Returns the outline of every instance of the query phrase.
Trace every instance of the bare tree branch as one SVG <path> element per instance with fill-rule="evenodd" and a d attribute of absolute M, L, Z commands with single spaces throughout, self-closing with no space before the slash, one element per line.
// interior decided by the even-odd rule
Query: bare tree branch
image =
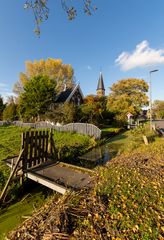
<path fill-rule="evenodd" d="M 49 0 L 26 0 L 24 4 L 24 9 L 32 9 L 35 21 L 36 27 L 34 31 L 35 31 L 36 35 L 40 36 L 40 24 L 48 19 L 49 14 L 48 1 Z M 61 1 L 61 5 L 63 9 L 67 14 L 69 20 L 74 20 L 77 15 L 77 11 L 74 5 L 70 4 L 69 1 L 70 0 L 59 0 Z M 83 4 L 83 9 L 85 14 L 88 16 L 92 15 L 92 12 L 96 11 L 97 9 L 96 7 L 92 5 L 92 0 L 80 0 Z"/>

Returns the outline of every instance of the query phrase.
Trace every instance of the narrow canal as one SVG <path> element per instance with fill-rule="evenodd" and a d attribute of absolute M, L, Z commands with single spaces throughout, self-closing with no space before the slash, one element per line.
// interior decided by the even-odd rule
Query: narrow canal
<path fill-rule="evenodd" d="M 97 166 L 103 165 L 114 157 L 120 152 L 122 147 L 127 143 L 127 132 L 124 132 L 120 134 L 107 140 L 106 143 L 100 146 L 98 146 L 87 153 L 79 157 L 74 161 L 71 163 L 77 164 L 82 167 L 86 167 L 92 169 L 96 167 Z"/>

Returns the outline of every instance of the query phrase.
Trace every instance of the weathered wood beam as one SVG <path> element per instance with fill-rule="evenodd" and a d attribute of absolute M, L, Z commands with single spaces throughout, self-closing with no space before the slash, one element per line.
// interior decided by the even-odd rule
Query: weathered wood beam
<path fill-rule="evenodd" d="M 14 164 L 13 170 L 12 170 L 10 175 L 8 179 L 2 192 L 0 196 L 0 201 L 2 201 L 5 195 L 9 185 L 16 171 L 21 159 L 22 155 L 24 151 L 24 149 L 21 150 L 15 165 Z"/>
<path fill-rule="evenodd" d="M 36 174 L 30 173 L 32 172 L 27 172 L 26 175 L 26 177 L 45 186 L 59 193 L 64 194 L 66 193 L 67 189 L 61 185 L 58 184 L 54 182 L 50 181 L 47 179 L 45 179 Z"/>

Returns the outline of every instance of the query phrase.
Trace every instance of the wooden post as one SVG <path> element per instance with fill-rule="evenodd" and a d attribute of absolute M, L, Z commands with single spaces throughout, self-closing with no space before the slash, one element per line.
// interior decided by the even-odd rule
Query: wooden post
<path fill-rule="evenodd" d="M 52 158 L 56 161 L 58 161 L 58 157 L 57 150 L 56 150 L 53 136 L 53 129 L 51 129 L 50 132 L 50 154 L 51 158 Z"/>
<path fill-rule="evenodd" d="M 53 150 L 52 148 L 53 144 L 52 146 L 53 134 L 53 130 L 54 129 L 50 128 L 49 136 L 48 141 L 49 139 L 48 144 L 48 156 L 52 156 Z"/>
<path fill-rule="evenodd" d="M 14 159 L 12 157 L 11 162 L 11 172 L 12 172 L 14 165 Z"/>
<path fill-rule="evenodd" d="M 20 185 L 24 184 L 23 183 L 23 159 L 22 162 L 20 162 L 22 170 L 21 171 L 20 181 Z M 21 149 L 24 149 L 24 140 L 23 142 L 24 138 L 24 134 L 22 132 L 21 137 Z M 24 153 L 25 152 L 21 153 L 24 154 Z"/>
<path fill-rule="evenodd" d="M 15 165 L 12 172 L 11 173 L 8 179 L 8 181 L 7 181 L 5 186 L 0 196 L 0 201 L 2 201 L 4 197 L 8 187 L 16 171 L 20 161 L 23 153 L 24 151 L 24 149 L 22 149 L 19 155 Z"/>
<path fill-rule="evenodd" d="M 148 140 L 146 136 L 144 135 L 143 134 L 143 138 L 145 145 L 148 145 Z"/>

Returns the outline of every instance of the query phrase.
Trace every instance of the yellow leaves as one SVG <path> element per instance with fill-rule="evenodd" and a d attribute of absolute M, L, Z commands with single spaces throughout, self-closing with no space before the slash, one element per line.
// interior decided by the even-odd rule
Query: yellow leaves
<path fill-rule="evenodd" d="M 138 225 L 136 225 L 132 228 L 133 232 L 137 232 L 139 229 Z"/>
<path fill-rule="evenodd" d="M 97 220 L 99 219 L 99 215 L 100 214 L 96 213 L 94 215 Z"/>
<path fill-rule="evenodd" d="M 115 240 L 123 240 L 121 238 L 117 237 L 113 237 L 110 239 Z"/>
<path fill-rule="evenodd" d="M 19 85 L 24 86 L 27 81 L 31 78 L 38 76 L 47 76 L 55 81 L 56 81 L 57 89 L 60 92 L 63 84 L 63 80 L 64 82 L 65 80 L 68 87 L 72 86 L 73 73 L 73 69 L 71 65 L 69 64 L 63 64 L 62 60 L 60 59 L 55 59 L 49 58 L 46 60 L 42 59 L 38 61 L 39 60 L 30 61 L 26 61 L 25 64 L 26 68 L 26 72 L 24 73 L 20 73 L 20 76 L 19 81 L 15 88 L 16 88 L 16 92 L 20 93 L 19 92 L 17 89 L 18 88 L 17 85 Z M 20 87 L 20 91 L 21 93 L 21 89 Z"/>
<path fill-rule="evenodd" d="M 27 78 L 26 74 L 25 74 L 21 72 L 19 76 L 20 78 L 20 82 L 21 82 L 23 86 L 28 82 L 28 78 Z"/>
<path fill-rule="evenodd" d="M 126 206 L 124 202 L 122 205 L 123 210 L 124 209 L 126 209 Z"/>
<path fill-rule="evenodd" d="M 84 219 L 83 223 L 85 226 L 89 226 L 90 224 L 90 223 L 88 219 Z"/>
<path fill-rule="evenodd" d="M 164 226 L 161 226 L 161 230 L 164 234 Z"/>
<path fill-rule="evenodd" d="M 138 208 L 138 204 L 137 203 L 133 203 L 133 206 L 136 210 Z"/>
<path fill-rule="evenodd" d="M 114 220 L 114 219 L 119 220 L 121 220 L 123 217 L 122 213 L 118 212 L 116 213 L 111 215 L 111 219 Z"/>
<path fill-rule="evenodd" d="M 127 200 L 127 197 L 122 194 L 121 197 L 121 198 L 123 201 Z"/>
<path fill-rule="evenodd" d="M 118 212 L 117 214 L 117 218 L 118 220 L 122 219 L 123 216 L 122 213 Z"/>
<path fill-rule="evenodd" d="M 152 182 L 151 182 L 155 188 L 160 187 L 160 182 L 154 181 Z"/>

